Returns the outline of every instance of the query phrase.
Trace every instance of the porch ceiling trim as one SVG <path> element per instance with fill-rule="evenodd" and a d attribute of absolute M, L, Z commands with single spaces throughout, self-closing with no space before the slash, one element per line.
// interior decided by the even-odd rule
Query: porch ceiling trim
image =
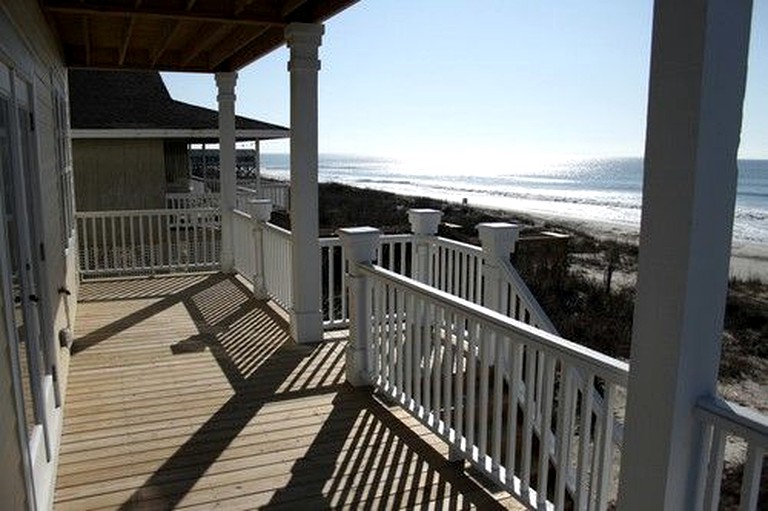
<path fill-rule="evenodd" d="M 39 4 L 51 28 L 58 36 L 67 66 L 74 68 L 151 70 L 198 72 L 224 72 L 237 70 L 270 52 L 285 43 L 284 30 L 289 23 L 321 23 L 358 0 L 276 0 L 267 2 L 250 0 L 178 0 L 159 3 L 137 0 L 39 0 Z"/>
<path fill-rule="evenodd" d="M 146 139 L 169 138 L 200 139 L 219 139 L 219 133 L 217 129 L 205 129 L 201 130 L 189 129 L 71 129 L 71 135 L 72 139 Z M 271 139 L 290 138 L 290 132 L 286 130 L 265 130 L 241 129 L 236 131 L 236 137 L 239 140 Z"/>

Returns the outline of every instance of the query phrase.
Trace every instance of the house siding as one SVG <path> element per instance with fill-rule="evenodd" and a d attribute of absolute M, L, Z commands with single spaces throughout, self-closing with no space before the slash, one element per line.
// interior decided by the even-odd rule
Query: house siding
<path fill-rule="evenodd" d="M 33 202 L 34 218 L 30 219 L 37 233 L 39 274 L 38 289 L 40 304 L 42 340 L 52 347 L 52 361 L 56 363 L 63 396 L 68 362 L 68 353 L 58 348 L 58 333 L 63 328 L 72 327 L 77 299 L 77 257 L 75 240 L 64 236 L 64 226 L 61 220 L 63 210 L 60 183 L 61 166 L 56 149 L 54 94 L 62 98 L 67 96 L 67 76 L 60 50 L 36 2 L 24 0 L 4 0 L 0 6 L 0 61 L 32 85 L 33 139 L 32 151 L 34 163 L 28 185 L 36 198 Z M 6 324 L 5 303 L 0 303 L 2 327 L 0 331 L 0 459 L 3 465 L 0 481 L 0 509 L 14 510 L 27 508 L 35 499 L 28 492 L 24 467 L 26 435 L 20 429 L 20 382 L 14 372 L 13 350 L 7 335 L 10 330 Z M 58 453 L 56 448 L 47 477 L 35 490 L 38 509 L 50 508 Z M 55 412 L 49 423 L 57 447 L 60 429 L 61 413 Z M 59 292 L 60 288 L 67 288 L 69 295 Z M 0 271 L 0 280 L 7 277 Z"/>
<path fill-rule="evenodd" d="M 129 210 L 164 208 L 166 185 L 164 146 L 162 139 L 75 139 L 73 143 L 73 153 L 77 211 Z"/>

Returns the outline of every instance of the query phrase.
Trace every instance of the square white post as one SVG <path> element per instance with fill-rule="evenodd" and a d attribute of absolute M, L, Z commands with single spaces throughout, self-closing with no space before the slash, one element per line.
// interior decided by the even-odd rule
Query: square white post
<path fill-rule="evenodd" d="M 483 306 L 492 310 L 503 313 L 502 308 L 502 274 L 501 265 L 509 262 L 510 254 L 513 250 L 518 237 L 519 229 L 517 225 L 503 222 L 477 224 L 477 228 L 483 251 L 483 264 L 482 273 L 484 282 L 483 291 Z M 489 366 L 493 366 L 496 357 L 495 350 L 495 344 L 490 339 L 486 339 L 485 349 L 480 352 L 486 356 L 483 362 Z M 507 360 L 511 360 L 511 353 L 506 353 Z"/>
<path fill-rule="evenodd" d="M 266 288 L 265 274 L 264 241 L 264 232 L 265 224 L 269 221 L 272 210 L 272 205 L 270 199 L 252 199 L 248 201 L 248 210 L 254 224 L 254 253 L 255 271 L 253 278 L 254 295 L 256 299 L 265 300 L 269 298 L 268 292 Z"/>
<path fill-rule="evenodd" d="M 285 36 L 290 52 L 288 67 L 290 74 L 290 122 L 291 126 L 290 153 L 290 181 L 292 198 L 290 212 L 292 239 L 292 283 L 293 307 L 290 313 L 292 335 L 297 343 L 311 343 L 321 341 L 323 332 L 321 306 L 321 266 L 319 242 L 318 185 L 318 72 L 320 68 L 318 53 L 324 27 L 318 24 L 291 23 L 285 30 Z"/>
<path fill-rule="evenodd" d="M 437 210 L 422 208 L 416 208 L 408 210 L 408 216 L 411 226 L 411 230 L 415 237 L 412 255 L 413 279 L 429 285 L 431 270 L 430 266 L 431 260 L 431 248 L 435 240 L 438 229 L 443 213 Z"/>
<path fill-rule="evenodd" d="M 702 426 L 693 414 L 696 399 L 716 392 L 730 252 L 737 177 L 736 161 L 741 127 L 751 12 L 751 0 L 712 0 L 704 1 L 656 0 L 655 5 L 647 125 L 639 270 L 635 307 L 626 421 L 618 505 L 620 510 L 678 510 L 698 508 L 694 500 L 696 475 L 701 468 Z"/>
<path fill-rule="evenodd" d="M 218 92 L 219 146 L 219 173 L 221 228 L 221 247 L 220 258 L 222 271 L 229 273 L 234 271 L 233 211 L 235 206 L 236 194 L 236 181 L 235 168 L 236 154 L 235 121 L 235 86 L 237 78 L 237 72 L 220 72 L 215 75 Z"/>
<path fill-rule="evenodd" d="M 483 251 L 483 270 L 484 282 L 483 305 L 488 308 L 501 313 L 501 295 L 502 289 L 501 282 L 501 265 L 509 262 L 510 255 L 513 251 L 519 235 L 519 227 L 515 224 L 500 222 L 478 224 L 477 228 Z"/>
<path fill-rule="evenodd" d="M 375 260 L 381 233 L 378 229 L 368 227 L 338 229 L 338 235 L 345 249 L 349 270 L 348 282 L 349 296 L 349 339 L 346 354 L 346 365 L 347 381 L 354 386 L 367 386 L 373 384 L 373 349 L 370 345 L 371 341 L 370 335 L 372 308 L 370 286 L 366 278 L 359 270 L 359 265 L 370 265 Z"/>

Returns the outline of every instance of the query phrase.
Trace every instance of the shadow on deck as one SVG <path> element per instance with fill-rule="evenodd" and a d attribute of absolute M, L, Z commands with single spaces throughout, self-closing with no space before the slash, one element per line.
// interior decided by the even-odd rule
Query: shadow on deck
<path fill-rule="evenodd" d="M 193 507 L 230 509 L 249 508 L 466 508 L 499 509 L 518 506 L 514 501 L 493 495 L 444 458 L 448 448 L 403 412 L 382 404 L 367 391 L 355 389 L 344 383 L 344 339 L 311 346 L 297 346 L 290 338 L 283 312 L 270 304 L 256 301 L 237 278 L 220 274 L 84 282 L 78 311 L 77 338 L 73 346 L 55 504 L 56 509 L 163 509 Z"/>

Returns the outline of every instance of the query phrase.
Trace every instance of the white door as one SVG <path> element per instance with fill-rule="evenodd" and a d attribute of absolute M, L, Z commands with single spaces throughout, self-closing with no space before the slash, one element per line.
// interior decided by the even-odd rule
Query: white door
<path fill-rule="evenodd" d="M 58 435 L 51 430 L 56 409 L 51 376 L 46 369 L 46 347 L 41 338 L 39 298 L 37 272 L 40 267 L 39 255 L 35 250 L 35 235 L 31 212 L 35 195 L 30 184 L 31 173 L 35 171 L 32 94 L 29 83 L 0 67 L 0 73 L 6 73 L 5 87 L 0 87 L 0 181 L 3 192 L 2 202 L 5 218 L 2 228 L 3 245 L 0 263 L 5 301 L 14 307 L 6 307 L 7 334 L 13 343 L 17 368 L 17 384 L 22 390 L 25 431 L 29 456 L 26 466 L 31 479 L 38 507 L 45 507 L 50 491 L 53 475 L 53 443 Z"/>

